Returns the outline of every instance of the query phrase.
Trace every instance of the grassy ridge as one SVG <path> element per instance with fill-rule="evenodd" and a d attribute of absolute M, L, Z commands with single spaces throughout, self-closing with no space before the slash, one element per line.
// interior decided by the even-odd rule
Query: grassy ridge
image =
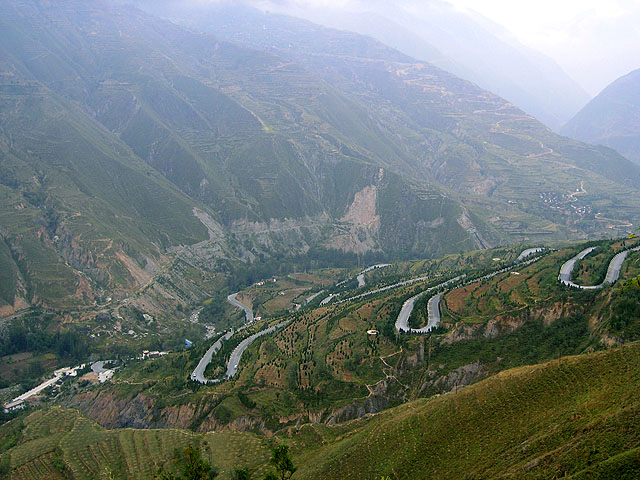
<path fill-rule="evenodd" d="M 516 478 L 554 478 L 567 476 L 577 478 L 636 478 L 640 470 L 637 453 L 640 442 L 640 386 L 640 345 L 633 344 L 606 352 L 562 359 L 541 365 L 510 370 L 453 394 L 406 404 L 376 416 L 368 421 L 354 423 L 351 431 L 341 439 L 307 456 L 299 478 L 374 479 L 384 474 L 396 479 L 409 478 L 496 478 L 504 475 Z"/>
<path fill-rule="evenodd" d="M 504 477 L 542 479 L 563 477 L 579 479 L 596 478 L 632 479 L 640 473 L 640 344 L 634 343 L 611 350 L 562 359 L 543 364 L 509 370 L 454 393 L 411 402 L 370 417 L 339 426 L 307 425 L 283 432 L 277 440 L 290 445 L 299 470 L 293 478 L 375 479 L 387 474 L 393 479 L 431 478 L 476 479 Z M 70 473 L 76 478 L 151 478 L 160 466 L 169 463 L 174 448 L 182 448 L 188 444 L 198 445 L 205 456 L 221 469 L 225 479 L 236 466 L 248 466 L 256 479 L 263 475 L 269 455 L 269 440 L 252 433 L 216 432 L 201 434 L 178 430 L 105 430 L 75 411 L 56 407 L 39 411 L 0 427 L 0 435 L 13 440 L 3 447 L 2 461 L 11 463 L 11 479 L 60 478 Z"/>
<path fill-rule="evenodd" d="M 154 477 L 160 467 L 170 464 L 175 449 L 181 449 L 190 444 L 199 446 L 203 452 L 224 474 L 239 466 L 245 466 L 261 472 L 268 459 L 269 452 L 267 440 L 250 433 L 216 432 L 198 435 L 191 432 L 171 429 L 159 430 L 136 430 L 132 429 L 106 430 L 76 411 L 55 407 L 37 411 L 23 419 L 18 444 L 2 455 L 3 462 L 9 459 L 12 479 L 64 478 L 71 476 L 76 479 L 121 478 L 149 479 Z M 11 434 L 15 428 L 13 422 L 2 427 L 2 434 Z"/>

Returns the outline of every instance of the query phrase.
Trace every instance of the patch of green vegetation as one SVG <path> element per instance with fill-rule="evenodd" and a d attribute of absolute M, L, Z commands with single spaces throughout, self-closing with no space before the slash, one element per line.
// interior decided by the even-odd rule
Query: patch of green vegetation
<path fill-rule="evenodd" d="M 609 321 L 610 328 L 613 334 L 620 335 L 623 341 L 634 341 L 640 338 L 640 288 L 631 280 L 619 289 L 614 292 L 610 307 L 611 311 L 611 317 Z"/>
<path fill-rule="evenodd" d="M 581 313 L 562 318 L 548 325 L 536 320 L 527 321 L 524 325 L 513 332 L 494 339 L 479 338 L 448 344 L 440 343 L 433 347 L 431 353 L 431 366 L 438 369 L 441 376 L 459 367 L 478 362 L 487 370 L 487 374 L 492 374 L 502 370 L 541 362 L 564 356 L 582 353 L 590 347 L 597 347 L 597 341 L 591 338 L 587 320 Z M 423 390 L 423 395 L 428 396 L 441 390 Z"/>
<path fill-rule="evenodd" d="M 616 478 L 616 473 L 632 478 L 640 472 L 637 461 L 638 429 L 638 343 L 604 352 L 562 359 L 538 366 L 510 370 L 452 394 L 402 405 L 351 427 L 349 433 L 314 450 L 300 450 L 301 475 L 306 478 L 375 478 L 388 472 L 395 478 L 495 478 L 508 474 L 524 478 L 548 478 L 559 474 L 573 478 L 599 478 L 599 472 L 606 478 Z"/>
<path fill-rule="evenodd" d="M 22 437 L 25 426 L 22 418 L 17 418 L 1 425 L 0 426 L 0 432 L 2 432 L 2 439 L 0 442 L 0 455 L 14 447 L 18 444 Z"/>
<path fill-rule="evenodd" d="M 0 241 L 0 301 L 13 306 L 18 283 L 18 270 L 14 260 L 8 247 L 4 241 Z"/>
<path fill-rule="evenodd" d="M 577 263 L 572 274 L 572 281 L 580 285 L 599 285 L 604 281 L 609 263 L 614 256 L 616 252 L 613 247 L 609 242 L 598 242 L 595 250 L 582 260 Z"/>
<path fill-rule="evenodd" d="M 558 359 L 544 364 L 508 370 L 450 394 L 410 402 L 358 421 L 334 426 L 309 424 L 293 429 L 285 429 L 277 438 L 277 444 L 286 445 L 291 467 L 298 467 L 292 478 L 376 478 L 388 474 L 395 478 L 425 478 L 435 475 L 439 478 L 495 478 L 509 474 L 532 479 L 548 478 L 558 473 L 571 478 L 636 478 L 640 469 L 637 461 L 640 409 L 639 398 L 640 344 L 634 343 L 606 351 Z M 76 478 L 96 478 L 106 472 L 115 478 L 152 478 L 160 469 L 172 469 L 173 453 L 191 446 L 199 451 L 202 460 L 220 468 L 221 478 L 232 478 L 236 469 L 247 468 L 252 478 L 261 478 L 273 465 L 273 450 L 268 439 L 255 434 L 223 431 L 199 434 L 174 429 L 152 430 L 104 430 L 75 411 L 55 407 L 34 412 L 21 419 L 21 438 L 5 452 L 11 473 L 29 479 L 48 474 L 52 478 L 58 478 L 56 472 L 69 471 Z M 16 428 L 15 422 L 0 426 L 3 435 Z"/>
<path fill-rule="evenodd" d="M 67 475 L 82 479 L 101 478 L 105 476 L 115 478 L 134 478 L 148 479 L 157 478 L 158 471 L 167 472 L 178 471 L 180 466 L 174 464 L 176 450 L 181 452 L 190 447 L 197 449 L 202 461 L 217 466 L 222 478 L 229 478 L 234 468 L 242 466 L 254 471 L 264 469 L 268 460 L 269 445 L 266 440 L 250 433 L 236 434 L 228 432 L 200 434 L 171 429 L 159 430 L 106 430 L 82 416 L 76 411 L 54 407 L 34 412 L 21 420 L 22 435 L 19 442 L 10 446 L 2 458 L 8 458 L 10 471 L 22 478 L 63 478 Z M 9 439 L 17 424 L 15 420 L 0 427 L 0 431 Z M 243 450 L 245 455 L 238 455 Z"/>

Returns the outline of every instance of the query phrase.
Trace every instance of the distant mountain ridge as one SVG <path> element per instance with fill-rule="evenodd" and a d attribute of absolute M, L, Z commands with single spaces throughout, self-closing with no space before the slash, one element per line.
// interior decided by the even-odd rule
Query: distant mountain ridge
<path fill-rule="evenodd" d="M 2 312 L 11 313 L 30 304 L 68 308 L 91 302 L 107 288 L 114 297 L 150 281 L 168 259 L 169 249 L 200 268 L 221 269 L 226 261 L 254 261 L 260 255 L 297 255 L 313 247 L 341 248 L 350 251 L 444 251 L 459 241 L 455 249 L 477 247 L 476 238 L 457 222 L 463 207 L 431 186 L 422 198 L 393 170 L 410 162 L 401 145 L 351 101 L 296 65 L 268 54 L 218 41 L 211 36 L 193 33 L 130 8 L 119 8 L 108 2 L 34 2 L 24 0 L 1 5 L 1 136 L 2 240 L 0 257 L 7 280 L 2 287 Z M 411 205 L 406 217 L 376 212 L 378 201 Z M 429 227 L 415 227 L 419 220 L 430 223 L 446 212 L 448 218 Z"/>
<path fill-rule="evenodd" d="M 245 6 L 213 5 L 186 11 L 174 2 L 168 1 L 161 4 L 163 14 L 194 29 L 207 31 L 233 42 L 268 51 L 296 62 L 352 98 L 363 100 L 363 106 L 375 119 L 384 112 L 386 125 L 398 131 L 408 128 L 428 138 L 424 143 L 412 143 L 414 136 L 404 136 L 405 144 L 413 157 L 424 159 L 428 167 L 426 179 L 440 183 L 464 196 L 470 193 L 480 193 L 485 200 L 499 197 L 513 205 L 529 179 L 539 186 L 539 177 L 535 172 L 539 168 L 550 187 L 561 178 L 570 179 L 572 175 L 547 175 L 547 168 L 565 168 L 568 164 L 559 157 L 570 158 L 574 165 L 631 185 L 637 184 L 637 170 L 631 166 L 631 179 L 624 175 L 629 164 L 610 151 L 576 144 L 561 138 L 531 117 L 498 97 L 431 65 L 410 59 L 408 68 L 406 56 L 368 37 L 321 27 L 300 19 L 279 15 L 263 13 Z M 508 160 L 506 170 L 492 161 L 499 158 L 505 160 L 513 154 L 520 159 L 516 162 Z M 519 170 L 511 180 L 504 174 L 511 167 Z M 518 189 L 498 195 L 502 188 L 519 185 Z M 512 232 L 512 226 L 502 223 L 498 228 Z M 498 152 L 488 148 L 493 144 L 499 146 Z M 533 214 L 534 208 L 529 204 L 526 211 Z M 465 145 L 446 149 L 457 142 Z M 472 202 L 484 202 L 477 195 Z M 437 91 L 448 92 L 438 97 Z"/>
<path fill-rule="evenodd" d="M 562 133 L 573 138 L 591 143 L 605 145 L 615 149 L 620 153 L 637 164 L 640 164 L 640 68 L 618 79 L 611 84 L 592 100 L 562 128 Z"/>
<path fill-rule="evenodd" d="M 295 2 L 256 1 L 251 3 L 268 10 L 302 17 L 333 28 L 348 30 L 370 36 L 416 59 L 426 61 L 468 80 L 508 100 L 552 128 L 557 130 L 589 100 L 589 96 L 580 85 L 568 76 L 554 60 L 521 44 L 503 28 L 477 13 L 460 9 L 444 1 L 438 0 L 420 1 L 407 0 L 396 2 L 350 2 L 343 8 L 324 7 L 320 8 L 299 7 Z"/>
<path fill-rule="evenodd" d="M 0 5 L 0 131 L 2 211 L 0 257 L 7 281 L 2 283 L 2 312 L 11 313 L 30 304 L 63 308 L 93 305 L 101 297 L 121 298 L 149 283 L 177 258 L 200 270 L 227 271 L 233 262 L 250 263 L 323 249 L 394 256 L 432 256 L 528 239 L 553 240 L 623 232 L 636 217 L 640 171 L 614 152 L 562 139 L 503 99 L 424 62 L 419 62 L 368 37 L 314 26 L 307 22 L 245 9 L 226 17 L 213 5 L 186 28 L 112 1 L 17 1 Z M 571 198 L 583 186 L 579 199 Z"/>

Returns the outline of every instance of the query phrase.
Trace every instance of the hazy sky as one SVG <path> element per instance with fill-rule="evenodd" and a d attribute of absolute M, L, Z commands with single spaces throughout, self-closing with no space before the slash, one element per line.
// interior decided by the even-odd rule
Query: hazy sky
<path fill-rule="evenodd" d="M 448 0 L 457 6 L 472 9 L 506 27 L 523 43 L 539 50 L 555 59 L 567 73 L 580 83 L 592 96 L 618 77 L 640 67 L 640 0 Z"/>
<path fill-rule="evenodd" d="M 575 80 L 591 95 L 595 95 L 608 84 L 620 76 L 640 67 L 640 0 L 446 0 L 461 9 L 472 9 L 506 28 L 523 44 L 538 50 L 553 58 Z M 262 0 L 252 0 L 256 3 L 269 3 L 316 7 L 347 8 L 368 3 L 361 0 Z M 432 0 L 410 0 L 414 7 L 422 1 L 426 3 Z M 385 0 L 385 3 L 405 2 L 409 0 Z M 382 0 L 367 0 L 373 4 Z"/>

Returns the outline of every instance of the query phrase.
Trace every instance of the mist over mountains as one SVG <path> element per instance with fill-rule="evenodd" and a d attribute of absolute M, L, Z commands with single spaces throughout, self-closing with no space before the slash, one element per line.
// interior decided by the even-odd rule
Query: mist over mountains
<path fill-rule="evenodd" d="M 640 70 L 635 70 L 612 83 L 590 102 L 573 118 L 562 128 L 562 133 L 573 138 L 595 144 L 602 144 L 615 149 L 620 153 L 637 164 L 640 163 Z"/>
<path fill-rule="evenodd" d="M 554 129 L 558 129 L 588 101 L 588 94 L 550 58 L 519 43 L 517 39 L 502 27 L 477 13 L 461 10 L 442 0 L 418 1 L 407 0 L 398 2 L 369 2 L 353 1 L 336 8 L 330 4 L 315 7 L 294 2 L 275 2 L 261 1 L 247 2 L 263 10 L 297 16 L 334 28 L 351 31 L 370 36 L 418 60 L 426 61 L 470 81 L 508 100 Z"/>
<path fill-rule="evenodd" d="M 277 254 L 297 255 L 318 247 L 357 253 L 380 252 L 396 255 L 436 255 L 530 238 L 551 239 L 576 238 L 607 231 L 597 213 L 624 223 L 638 215 L 633 206 L 640 186 L 640 171 L 614 152 L 563 139 L 506 101 L 432 65 L 417 61 L 368 37 L 319 27 L 301 20 L 228 5 L 206 5 L 187 29 L 114 2 L 37 2 L 23 1 L 2 5 L 2 172 L 5 216 L 3 260 L 10 277 L 3 299 L 13 308 L 22 303 L 44 303 L 106 287 L 133 287 L 150 279 L 169 250 L 201 268 L 216 269 L 227 261 L 251 262 Z M 584 183 L 586 192 L 577 205 L 562 197 Z M 177 18 L 187 11 L 173 3 L 154 6 Z M 552 206 L 542 199 L 546 191 L 560 198 Z M 43 272 L 56 271 L 66 280 L 56 280 Z M 33 227 L 23 230 L 25 217 Z"/>

